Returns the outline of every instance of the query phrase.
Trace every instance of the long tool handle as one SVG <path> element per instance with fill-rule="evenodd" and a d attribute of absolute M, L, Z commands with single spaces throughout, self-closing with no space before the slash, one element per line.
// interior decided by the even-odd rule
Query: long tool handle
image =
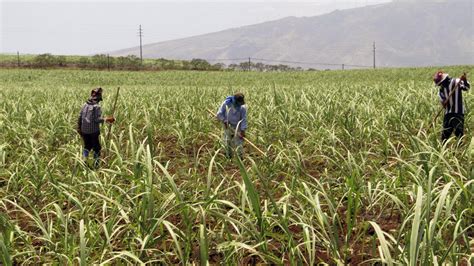
<path fill-rule="evenodd" d="M 264 156 L 267 156 L 265 152 L 264 152 L 260 149 L 248 139 L 246 137 L 242 138 L 248 143 L 256 150 L 261 154 Z"/>
<path fill-rule="evenodd" d="M 114 117 L 115 112 L 118 99 L 119 95 L 120 87 L 118 87 L 117 90 L 116 95 L 113 106 L 112 111 L 112 117 Z M 106 145 L 109 142 L 110 138 L 111 131 L 112 127 L 112 123 L 109 124 L 107 135 L 106 138 Z"/>
<path fill-rule="evenodd" d="M 264 156 L 267 156 L 265 152 L 264 152 L 260 149 L 248 139 L 244 137 L 243 139 L 248 143 L 256 150 Z M 215 117 L 214 111 L 213 113 L 210 109 L 206 109 L 210 114 L 211 115 L 214 117 Z"/>

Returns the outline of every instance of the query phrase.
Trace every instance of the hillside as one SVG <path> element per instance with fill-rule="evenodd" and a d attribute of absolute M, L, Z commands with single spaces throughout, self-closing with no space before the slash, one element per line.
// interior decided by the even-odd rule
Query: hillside
<path fill-rule="evenodd" d="M 323 15 L 312 17 L 289 17 L 264 23 L 181 39 L 145 45 L 143 48 L 144 58 L 163 58 L 184 59 L 200 58 L 207 59 L 260 58 L 273 60 L 354 64 L 359 65 L 372 65 L 372 43 L 376 42 L 376 58 L 378 66 L 417 66 L 474 64 L 474 41 L 472 7 L 472 1 L 450 1 L 438 3 L 429 3 L 422 1 L 398 1 L 390 3 L 345 10 L 339 10 Z M 116 55 L 139 54 L 138 46 L 110 53 Z"/>

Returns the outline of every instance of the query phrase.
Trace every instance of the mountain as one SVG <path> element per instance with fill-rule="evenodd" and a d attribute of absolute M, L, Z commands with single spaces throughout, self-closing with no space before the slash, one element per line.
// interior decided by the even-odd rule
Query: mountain
<path fill-rule="evenodd" d="M 373 62 L 373 44 L 375 40 L 376 62 L 377 66 L 434 66 L 468 64 L 474 64 L 473 2 L 469 0 L 458 1 L 454 0 L 437 2 L 422 0 L 400 0 L 388 3 L 344 10 L 337 10 L 327 14 L 311 17 L 289 17 L 273 21 L 175 40 L 143 45 L 143 54 L 145 58 L 192 59 L 192 58 L 213 59 L 258 58 L 271 60 L 362 65 L 372 66 Z M 132 54 L 139 55 L 139 47 L 134 47 L 110 53 L 115 56 Z M 303 64 L 304 67 L 327 68 L 323 65 Z M 228 63 L 233 61 L 222 60 L 221 62 Z M 264 62 L 278 64 L 278 62 Z"/>

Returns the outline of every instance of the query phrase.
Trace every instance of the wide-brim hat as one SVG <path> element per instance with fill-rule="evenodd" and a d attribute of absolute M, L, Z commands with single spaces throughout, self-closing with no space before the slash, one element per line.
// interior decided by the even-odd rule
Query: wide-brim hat
<path fill-rule="evenodd" d="M 434 83 L 438 86 L 449 76 L 447 73 L 444 73 L 440 71 L 436 72 L 433 78 Z"/>

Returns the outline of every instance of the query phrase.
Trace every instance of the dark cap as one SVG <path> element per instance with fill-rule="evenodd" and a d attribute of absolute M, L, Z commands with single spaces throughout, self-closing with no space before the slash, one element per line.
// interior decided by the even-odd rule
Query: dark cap
<path fill-rule="evenodd" d="M 98 87 L 100 88 L 93 89 L 91 92 L 90 100 L 97 102 L 103 101 L 102 100 L 102 88 Z"/>
<path fill-rule="evenodd" d="M 244 105 L 245 103 L 244 97 L 243 93 L 239 92 L 238 92 L 234 94 L 234 98 L 236 103 L 240 105 Z"/>
<path fill-rule="evenodd" d="M 99 88 L 93 89 L 91 92 L 91 96 L 97 95 L 101 95 L 102 93 L 102 89 L 100 86 Z"/>

